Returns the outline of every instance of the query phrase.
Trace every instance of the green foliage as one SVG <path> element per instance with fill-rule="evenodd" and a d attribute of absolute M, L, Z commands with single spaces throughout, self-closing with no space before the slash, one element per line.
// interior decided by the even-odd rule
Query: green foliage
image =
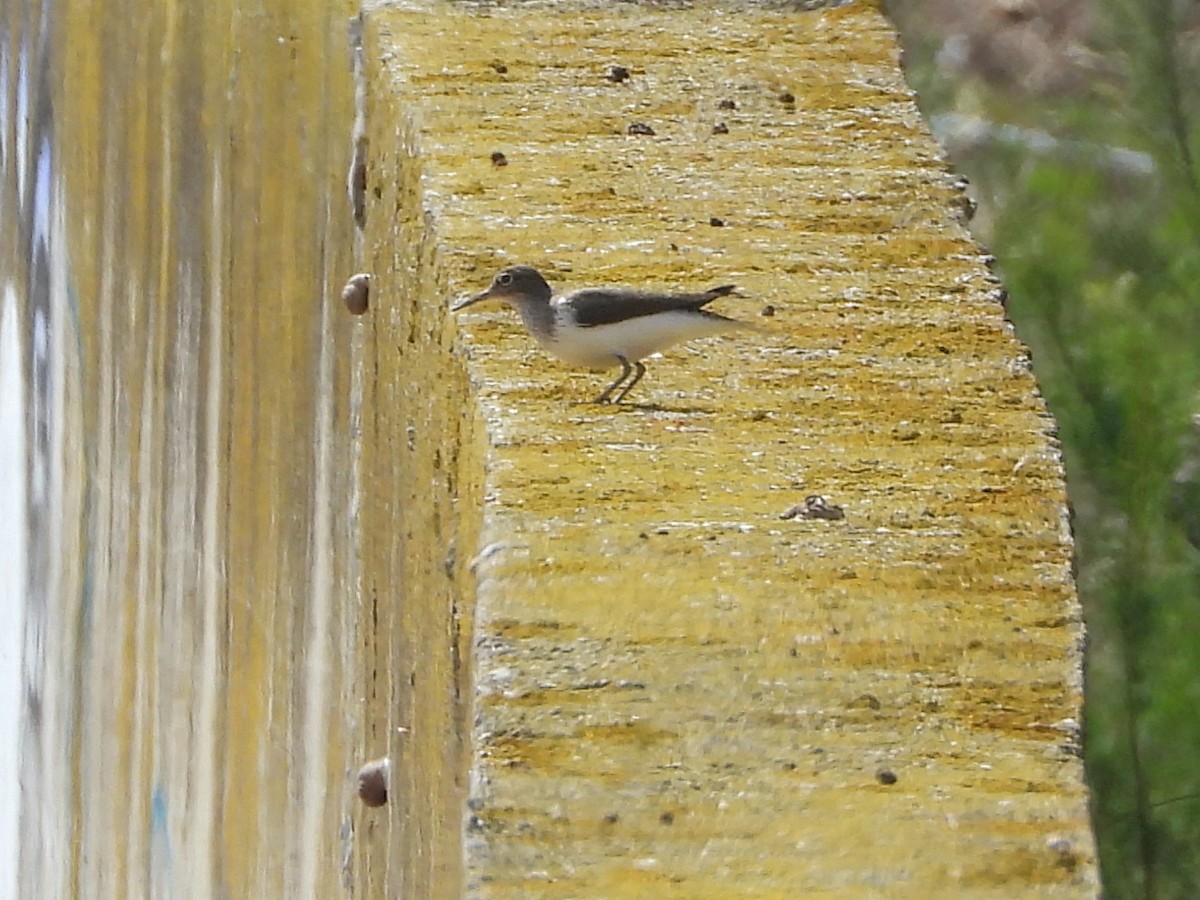
<path fill-rule="evenodd" d="M 1184 539 L 1184 524 L 1172 515 L 1173 476 L 1182 463 L 1183 445 L 1200 386 L 1199 281 L 1196 274 L 1198 247 L 1184 187 L 1178 200 L 1161 183 L 1142 200 L 1118 196 L 1096 173 L 1047 160 L 1010 185 L 994 239 L 1011 296 L 1010 311 L 1021 334 L 1032 346 L 1043 389 L 1060 423 L 1076 515 L 1082 593 L 1093 640 L 1088 661 L 1087 762 L 1105 881 L 1109 897 L 1190 897 L 1200 886 L 1200 724 L 1195 705 L 1200 677 L 1200 588 L 1193 549 Z"/>

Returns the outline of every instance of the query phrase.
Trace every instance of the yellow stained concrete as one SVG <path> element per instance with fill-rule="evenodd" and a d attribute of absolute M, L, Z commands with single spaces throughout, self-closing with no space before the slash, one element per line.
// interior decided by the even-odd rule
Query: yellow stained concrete
<path fill-rule="evenodd" d="M 353 794 L 352 774 L 367 757 L 390 750 L 365 701 L 362 684 L 376 666 L 363 640 L 352 501 L 358 483 L 347 352 L 354 328 L 337 296 L 352 267 L 352 219 L 345 191 L 353 94 L 347 55 L 347 2 L 85 3 L 19 4 L 3 12 L 4 78 L 6 120 L 4 209 L 23 224 L 4 231 L 5 276 L 22 290 L 24 334 L 41 336 L 26 400 L 39 488 L 31 529 L 23 723 L 20 897 L 331 897 L 356 885 L 355 830 L 367 824 Z"/>
<path fill-rule="evenodd" d="M 372 9 L 367 40 L 371 94 L 366 251 L 377 280 L 363 344 L 366 480 L 395 506 L 364 513 L 368 579 L 404 569 L 402 613 L 386 613 L 394 671 L 412 672 L 413 689 L 397 716 L 414 731 L 400 767 L 405 807 L 392 807 L 391 864 L 402 868 L 406 896 L 448 896 L 460 876 L 468 894 L 489 897 L 1084 897 L 1098 892 L 1079 753 L 1081 626 L 1059 452 L 1024 349 L 1011 333 L 983 253 L 956 218 L 962 199 L 901 78 L 893 32 L 870 3 L 819 11 L 615 5 L 483 5 L 416 3 Z M 448 298 L 481 289 L 503 264 L 536 264 L 560 287 L 616 283 L 684 288 L 737 281 L 743 293 L 716 306 L 762 327 L 762 333 L 696 343 L 658 359 L 623 409 L 588 404 L 610 376 L 575 372 L 545 356 L 504 309 L 447 316 Z M 470 784 L 462 782 L 451 697 L 472 689 Z M 815 492 L 846 508 L 843 522 L 781 520 L 781 513 Z M 413 552 L 442 544 L 453 582 L 438 584 L 438 560 L 403 555 L 399 527 Z M 455 869 L 456 802 L 468 803 L 462 871 Z M 604 78 L 613 63 L 631 69 L 626 84 Z M 650 124 L 655 136 L 627 135 L 632 122 Z M 473 633 L 472 675 L 462 648 Z"/>
<path fill-rule="evenodd" d="M 21 886 L 31 896 L 762 896 L 1087 896 L 1097 889 L 1077 749 L 1080 623 L 1070 573 L 1061 468 L 1043 406 L 976 247 L 951 215 L 960 200 L 899 76 L 891 31 L 862 3 L 827 11 L 448 5 L 372 9 L 367 44 L 367 232 L 354 244 L 345 189 L 352 112 L 344 4 L 266 0 L 249 4 L 31 4 L 4 12 L 4 205 L 22 224 L 2 233 L 4 297 L 16 294 L 27 347 L 31 506 L 22 757 Z M 682 348 L 657 361 L 623 410 L 587 405 L 607 376 L 574 372 L 542 355 L 503 310 L 449 317 L 444 303 L 516 259 L 540 265 L 557 284 L 742 285 L 719 309 L 760 324 L 764 332 Z M 394 760 L 392 803 L 368 812 L 351 795 L 358 764 L 386 753 Z M 368 315 L 352 319 L 337 299 L 343 280 L 364 265 L 376 274 Z M 779 519 L 809 492 L 846 507 L 841 523 Z M 624 85 L 602 77 L 614 62 L 633 71 Z M 626 136 L 633 121 L 651 124 L 656 137 Z"/>

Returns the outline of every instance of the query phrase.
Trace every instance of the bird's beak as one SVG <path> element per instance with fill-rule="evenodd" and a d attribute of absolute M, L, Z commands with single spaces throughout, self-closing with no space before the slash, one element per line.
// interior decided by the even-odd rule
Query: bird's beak
<path fill-rule="evenodd" d="M 491 288 L 482 292 L 454 303 L 451 308 L 451 312 L 456 312 L 480 302 L 488 299 L 492 296 L 491 292 Z"/>

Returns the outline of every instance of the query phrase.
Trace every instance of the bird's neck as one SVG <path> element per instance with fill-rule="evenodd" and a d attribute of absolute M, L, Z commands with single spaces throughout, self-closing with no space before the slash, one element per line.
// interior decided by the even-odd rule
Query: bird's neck
<path fill-rule="evenodd" d="M 555 312 L 548 298 L 538 298 L 536 299 L 523 299 L 516 304 L 517 310 L 524 325 L 531 335 L 540 340 L 554 338 L 556 319 Z"/>

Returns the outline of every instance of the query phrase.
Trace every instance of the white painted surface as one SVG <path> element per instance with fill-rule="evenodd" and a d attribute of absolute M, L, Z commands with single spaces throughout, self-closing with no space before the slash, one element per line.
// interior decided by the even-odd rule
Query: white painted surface
<path fill-rule="evenodd" d="M 24 358 L 20 337 L 17 293 L 11 284 L 5 284 L 0 299 L 0 498 L 0 608 L 0 692 L 0 898 L 17 898 L 19 847 L 21 709 L 24 682 L 22 661 L 27 563 L 26 500 L 26 460 Z"/>

